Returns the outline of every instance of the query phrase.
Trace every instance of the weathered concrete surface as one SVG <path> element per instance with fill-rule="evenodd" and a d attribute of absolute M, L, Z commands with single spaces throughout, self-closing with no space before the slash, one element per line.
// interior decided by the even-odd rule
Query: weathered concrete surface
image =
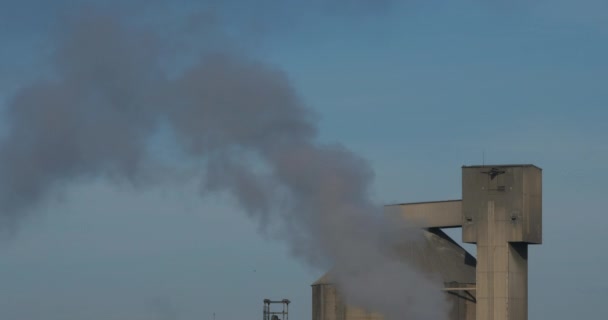
<path fill-rule="evenodd" d="M 477 243 L 477 320 L 526 320 L 528 315 L 527 247 L 528 243 L 542 243 L 541 221 L 542 217 L 542 190 L 541 169 L 531 165 L 510 165 L 508 166 L 481 166 L 463 167 L 463 204 L 463 242 Z"/>
<path fill-rule="evenodd" d="M 462 210 L 463 242 L 478 243 L 478 238 L 486 239 L 488 235 L 486 231 L 488 219 L 489 202 L 494 203 L 494 219 L 500 232 L 504 232 L 504 240 L 511 242 L 523 242 L 537 244 L 542 243 L 542 170 L 532 165 L 512 165 L 508 166 L 499 165 L 495 166 L 471 166 L 462 168 L 462 191 L 463 195 Z"/>
<path fill-rule="evenodd" d="M 462 226 L 462 217 L 461 200 L 448 200 L 446 201 L 424 202 L 389 205 L 384 207 L 385 213 L 394 216 L 400 216 L 415 224 L 421 228 L 453 228 Z"/>

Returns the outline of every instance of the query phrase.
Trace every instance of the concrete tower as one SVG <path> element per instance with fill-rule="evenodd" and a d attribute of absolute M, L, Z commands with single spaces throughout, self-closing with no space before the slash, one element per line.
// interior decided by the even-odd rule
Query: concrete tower
<path fill-rule="evenodd" d="M 527 248 L 528 244 L 540 244 L 542 240 L 542 170 L 532 165 L 500 165 L 496 166 L 466 166 L 462 168 L 462 234 L 463 242 L 477 244 L 476 290 L 476 316 L 478 320 L 526 320 L 528 316 L 528 305 Z"/>

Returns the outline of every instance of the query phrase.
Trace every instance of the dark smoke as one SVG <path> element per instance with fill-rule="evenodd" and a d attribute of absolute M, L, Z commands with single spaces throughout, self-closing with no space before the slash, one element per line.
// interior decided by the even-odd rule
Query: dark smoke
<path fill-rule="evenodd" d="M 445 319 L 448 307 L 439 290 L 441 283 L 428 278 L 397 259 L 391 249 L 406 241 L 416 241 L 420 235 L 413 229 L 385 218 L 380 207 L 372 203 L 369 194 L 373 173 L 368 163 L 340 145 L 328 145 L 317 142 L 316 117 L 299 99 L 285 74 L 270 65 L 237 54 L 225 52 L 203 54 L 198 62 L 176 76 L 168 76 L 163 67 L 163 41 L 152 31 L 138 29 L 113 16 L 88 12 L 66 26 L 54 55 L 54 75 L 52 79 L 31 84 L 18 92 L 7 104 L 9 131 L 0 144 L 0 208 L 4 224 L 18 219 L 27 211 L 44 202 L 50 195 L 78 179 L 103 178 L 144 187 L 149 183 L 160 183 L 162 179 L 150 179 L 164 164 L 149 148 L 154 136 L 165 129 L 182 151 L 182 163 L 162 172 L 168 176 L 180 171 L 180 166 L 202 166 L 202 193 L 225 192 L 231 194 L 252 218 L 262 221 L 273 217 L 294 254 L 314 267 L 325 268 L 333 266 L 337 283 L 349 301 L 365 308 L 385 314 L 388 319 Z"/>

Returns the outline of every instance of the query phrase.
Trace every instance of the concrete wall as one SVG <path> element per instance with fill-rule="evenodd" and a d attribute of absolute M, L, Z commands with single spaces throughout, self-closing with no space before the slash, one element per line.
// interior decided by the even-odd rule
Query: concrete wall
<path fill-rule="evenodd" d="M 346 305 L 340 295 L 335 286 L 330 284 L 317 284 L 312 286 L 312 320 L 384 320 L 383 316 L 379 313 L 369 312 L 359 307 Z M 475 320 L 475 313 L 476 309 L 475 302 L 475 291 L 453 291 L 444 293 L 438 292 L 438 294 L 445 294 L 447 299 L 451 302 L 452 306 L 448 319 L 451 320 Z M 390 299 L 395 297 L 386 297 Z"/>
<path fill-rule="evenodd" d="M 462 167 L 462 191 L 463 195 L 462 210 L 463 242 L 474 243 L 485 240 L 488 236 L 487 230 L 489 203 L 493 202 L 496 225 L 496 231 L 503 232 L 506 241 L 515 242 L 522 242 L 538 244 L 542 243 L 542 170 L 532 165 L 518 165 L 516 166 L 480 166 Z"/>

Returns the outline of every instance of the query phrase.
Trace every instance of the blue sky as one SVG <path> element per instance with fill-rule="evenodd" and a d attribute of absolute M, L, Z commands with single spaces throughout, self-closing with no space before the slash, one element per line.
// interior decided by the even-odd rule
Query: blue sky
<path fill-rule="evenodd" d="M 544 245 L 530 247 L 529 280 L 530 319 L 570 319 L 574 317 L 600 317 L 608 294 L 608 282 L 603 275 L 608 266 L 605 204 L 608 155 L 608 62 L 608 6 L 601 1 L 548 1 L 503 3 L 471 1 L 455 4 L 448 1 L 407 1 L 379 6 L 361 4 L 345 7 L 346 0 L 321 9 L 294 0 L 280 6 L 227 1 L 216 4 L 222 18 L 222 36 L 213 39 L 212 44 L 197 42 L 205 38 L 196 27 L 175 41 L 189 43 L 192 51 L 205 50 L 205 46 L 227 46 L 284 69 L 305 103 L 319 115 L 322 141 L 343 143 L 369 161 L 375 171 L 374 196 L 378 204 L 460 198 L 460 165 L 490 163 L 532 163 L 544 168 Z M 262 298 L 291 298 L 293 319 L 310 319 L 310 285 L 320 274 L 291 257 L 283 244 L 259 233 L 257 224 L 249 220 L 230 199 L 222 196 L 200 199 L 196 185 L 170 185 L 142 191 L 95 180 L 70 185 L 64 193 L 24 220 L 14 235 L 7 235 L 0 247 L 0 318 L 5 319 L 210 319 L 215 311 L 218 320 L 261 317 Z M 96 1 L 5 1 L 0 4 L 0 104 L 5 102 L 20 87 L 37 78 L 53 76 L 47 57 L 52 52 L 57 23 L 65 13 Z M 158 1 L 105 2 L 104 6 L 176 37 L 189 17 L 206 7 L 198 1 Z M 188 63 L 189 53 L 184 51 L 169 69 Z"/>

